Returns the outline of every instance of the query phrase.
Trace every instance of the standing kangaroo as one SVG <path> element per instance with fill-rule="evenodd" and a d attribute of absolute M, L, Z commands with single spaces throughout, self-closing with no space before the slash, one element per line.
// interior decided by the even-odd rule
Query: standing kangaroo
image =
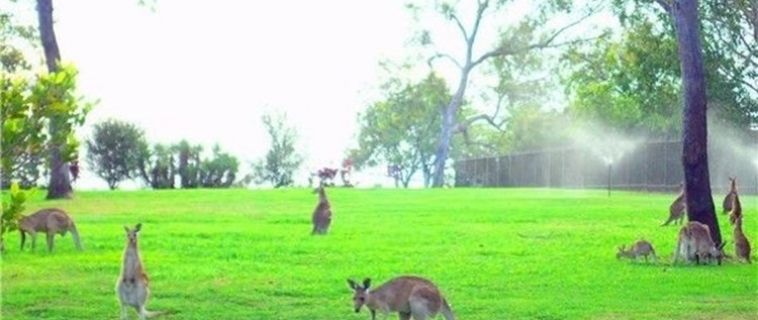
<path fill-rule="evenodd" d="M 742 218 L 742 210 L 741 203 L 739 197 L 739 195 L 735 192 L 734 191 L 732 198 L 732 202 L 731 209 L 729 213 L 729 220 L 732 225 L 734 225 L 736 221 Z"/>
<path fill-rule="evenodd" d="M 726 196 L 725 197 L 723 203 L 723 213 L 726 214 L 732 211 L 733 199 L 737 193 L 736 186 L 736 177 L 727 177 L 730 181 L 730 189 Z"/>
<path fill-rule="evenodd" d="M 710 235 L 709 226 L 696 221 L 691 221 L 680 229 L 677 245 L 673 262 L 674 265 L 681 259 L 688 261 L 695 261 L 698 265 L 701 261 L 705 263 L 715 258 L 720 266 L 724 256 L 723 252 L 723 248 L 726 242 L 722 242 L 717 248 Z"/>
<path fill-rule="evenodd" d="M 442 314 L 446 320 L 455 320 L 455 317 L 449 305 L 437 288 L 431 281 L 420 277 L 412 276 L 399 276 L 374 289 L 368 290 L 372 281 L 368 278 L 364 279 L 362 286 L 350 279 L 346 280 L 354 293 L 353 297 L 355 310 L 357 314 L 364 305 L 370 310 L 371 319 L 375 320 L 377 310 L 387 318 L 390 312 L 398 312 L 400 320 L 408 320 L 412 318 L 416 320 L 423 320 L 436 317 L 438 313 Z"/>
<path fill-rule="evenodd" d="M 31 215 L 22 217 L 19 222 L 20 240 L 20 244 L 21 250 L 23 250 L 27 232 L 31 237 L 31 249 L 35 250 L 37 232 L 46 232 L 47 240 L 48 251 L 52 252 L 54 245 L 54 239 L 56 232 L 64 237 L 67 232 L 71 233 L 75 245 L 78 250 L 83 250 L 77 229 L 74 222 L 65 211 L 55 208 L 46 208 L 38 211 Z"/>
<path fill-rule="evenodd" d="M 131 306 L 135 308 L 141 320 L 158 315 L 163 314 L 163 312 L 154 312 L 146 310 L 146 305 L 149 294 L 149 281 L 140 257 L 138 247 L 137 234 L 141 228 L 141 223 L 138 223 L 132 230 L 125 226 L 127 241 L 123 257 L 123 261 L 121 273 L 116 284 L 116 291 L 121 307 L 121 319 L 127 319 L 127 307 Z"/>
<path fill-rule="evenodd" d="M 312 215 L 312 222 L 313 226 L 312 235 L 321 234 L 326 234 L 331 223 L 332 219 L 332 213 L 330 203 L 326 195 L 323 183 L 315 189 L 313 193 L 319 193 L 319 198 L 318 203 Z"/>
<path fill-rule="evenodd" d="M 745 260 L 749 263 L 751 263 L 751 259 L 750 257 L 751 253 L 751 249 L 750 244 L 742 229 L 742 217 L 739 217 L 734 224 L 734 229 L 733 234 L 735 246 L 735 253 L 737 257 Z"/>
<path fill-rule="evenodd" d="M 646 262 L 648 260 L 648 256 L 652 256 L 653 260 L 657 262 L 655 251 L 651 243 L 645 240 L 639 240 L 633 244 L 629 250 L 625 250 L 625 245 L 620 246 L 616 255 L 617 259 L 624 257 L 632 258 L 636 262 L 640 256 L 644 257 Z"/>
<path fill-rule="evenodd" d="M 683 184 L 680 184 L 681 190 L 677 197 L 672 203 L 669 208 L 669 212 L 670 214 L 668 220 L 661 226 L 666 226 L 675 221 L 678 220 L 678 224 L 682 225 L 686 211 L 686 205 L 685 190 Z"/>

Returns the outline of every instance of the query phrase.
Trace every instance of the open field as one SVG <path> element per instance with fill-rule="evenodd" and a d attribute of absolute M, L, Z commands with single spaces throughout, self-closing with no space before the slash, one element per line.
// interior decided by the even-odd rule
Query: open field
<path fill-rule="evenodd" d="M 70 212 L 79 229 L 85 250 L 76 252 L 70 236 L 56 238 L 56 251 L 47 254 L 41 234 L 36 252 L 19 252 L 18 232 L 8 235 L 2 263 L 2 319 L 118 319 L 119 309 L 114 289 L 125 241 L 123 226 L 143 222 L 139 246 L 152 285 L 148 309 L 180 311 L 163 319 L 368 319 L 368 311 L 355 315 L 346 279 L 371 277 L 376 285 L 400 274 L 424 275 L 437 283 L 461 320 L 521 319 L 758 319 L 758 265 L 726 260 L 723 266 L 669 266 L 679 226 L 659 227 L 667 218 L 667 208 L 674 194 L 615 192 L 609 198 L 605 191 L 525 189 L 445 189 L 425 190 L 369 189 L 327 189 L 334 211 L 334 220 L 328 236 L 310 236 L 310 215 L 316 203 L 316 195 L 305 189 L 280 190 L 186 190 L 118 192 L 79 192 L 73 201 L 43 201 L 41 192 L 27 207 L 27 214 L 44 207 L 58 206 Z M 617 245 L 631 243 L 642 236 L 653 243 L 662 263 L 635 263 L 615 258 Z M 746 234 L 758 252 L 758 196 L 742 196 Z M 718 214 L 729 255 L 734 253 L 731 231 L 725 215 Z M 724 195 L 716 195 L 717 212 Z"/>

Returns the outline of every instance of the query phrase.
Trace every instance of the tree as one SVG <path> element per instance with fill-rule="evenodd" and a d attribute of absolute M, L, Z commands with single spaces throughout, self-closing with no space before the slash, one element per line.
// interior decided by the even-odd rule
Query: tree
<path fill-rule="evenodd" d="M 197 188 L 200 184 L 200 171 L 202 162 L 200 156 L 203 150 L 202 145 L 191 145 L 186 140 L 182 140 L 178 144 L 174 145 L 173 150 L 177 153 L 178 165 L 177 173 L 180 175 L 180 184 L 181 188 Z"/>
<path fill-rule="evenodd" d="M 230 155 L 222 151 L 219 145 L 215 145 L 213 148 L 213 159 L 204 159 L 201 164 L 199 180 L 202 187 L 207 188 L 227 188 L 233 185 L 238 169 L 239 163 L 236 157 Z"/>
<path fill-rule="evenodd" d="M 296 145 L 298 136 L 296 130 L 285 123 L 286 114 L 280 113 L 274 114 L 267 113 L 262 116 L 263 124 L 271 140 L 270 148 L 265 157 L 253 164 L 253 174 L 257 183 L 269 182 L 276 188 L 278 188 L 292 185 L 294 181 L 293 177 L 295 171 L 299 168 L 303 161 L 303 157 L 297 152 Z"/>
<path fill-rule="evenodd" d="M 383 163 L 395 165 L 399 168 L 398 182 L 407 187 L 415 173 L 420 169 L 423 173 L 427 186 L 431 179 L 432 160 L 437 142 L 437 135 L 440 126 L 439 111 L 450 98 L 449 90 L 445 81 L 434 73 L 430 73 L 426 78 L 417 84 L 405 86 L 398 90 L 388 89 L 395 92 L 388 92 L 386 100 L 374 103 L 359 117 L 360 126 L 358 141 L 358 149 L 352 151 L 350 157 L 354 159 L 356 167 L 373 166 Z"/>
<path fill-rule="evenodd" d="M 492 115 L 484 113 L 475 115 L 463 120 L 459 119 L 461 108 L 472 71 L 478 66 L 487 62 L 491 62 L 493 58 L 525 54 L 530 51 L 557 47 L 567 44 L 560 41 L 560 37 L 567 30 L 580 23 L 595 12 L 595 8 L 591 9 L 588 13 L 577 20 L 554 30 L 540 32 L 540 27 L 546 25 L 551 14 L 571 11 L 571 3 L 564 1 L 550 2 L 541 8 L 535 16 L 526 18 L 515 27 L 501 32 L 500 41 L 490 50 L 480 55 L 475 55 L 474 50 L 482 21 L 489 9 L 499 10 L 512 1 L 499 1 L 492 3 L 488 0 L 478 0 L 473 21 L 470 27 L 465 27 L 458 8 L 445 2 L 437 6 L 437 10 L 447 20 L 454 23 L 461 35 L 465 45 L 463 60 L 460 61 L 447 53 L 436 53 L 429 59 L 430 63 L 439 58 L 444 58 L 452 62 L 459 72 L 459 81 L 456 89 L 448 104 L 442 110 L 441 128 L 435 155 L 433 178 L 433 186 L 441 188 L 444 184 L 444 172 L 451 147 L 453 135 L 466 130 L 468 126 L 478 121 L 486 121 L 495 125 Z M 432 44 L 432 38 L 428 32 L 423 32 L 422 37 L 422 44 Z M 570 40 L 569 43 L 581 40 Z M 410 8 L 418 9 L 415 5 Z"/>
<path fill-rule="evenodd" d="M 155 144 L 151 151 L 146 146 L 140 151 L 139 162 L 139 168 L 140 176 L 147 185 L 154 189 L 173 189 L 175 185 L 176 166 L 174 162 L 174 156 L 171 148 L 161 144 Z"/>
<path fill-rule="evenodd" d="M 96 174 L 107 182 L 110 189 L 115 190 L 121 181 L 138 177 L 139 171 L 140 152 L 148 147 L 144 135 L 144 131 L 133 124 L 113 119 L 109 119 L 93 126 L 93 136 L 85 142 L 88 150 L 87 160 L 90 167 Z"/>
<path fill-rule="evenodd" d="M 53 7 L 52 0 L 37 0 L 37 6 L 40 37 L 45 56 L 46 65 L 49 73 L 54 74 L 59 73 L 61 57 L 53 26 Z M 65 158 L 64 151 L 65 146 L 60 144 L 53 144 L 50 148 L 50 156 L 49 160 L 50 176 L 48 187 L 47 199 L 71 198 L 73 191 L 69 174 L 68 159 Z M 51 135 L 69 135 L 72 133 L 71 126 L 66 122 L 66 118 L 55 115 L 49 119 L 48 129 Z M 51 97 L 54 98 L 47 102 L 46 107 L 53 109 L 53 104 L 59 102 L 56 98 L 61 99 L 64 97 Z"/>
<path fill-rule="evenodd" d="M 706 82 L 699 28 L 698 5 L 698 0 L 656 0 L 665 10 L 669 13 L 674 21 L 681 69 L 684 97 L 683 122 L 683 159 L 687 214 L 690 221 L 698 221 L 709 226 L 712 238 L 717 245 L 721 244 L 722 240 L 713 202 L 709 175 L 707 145 Z"/>

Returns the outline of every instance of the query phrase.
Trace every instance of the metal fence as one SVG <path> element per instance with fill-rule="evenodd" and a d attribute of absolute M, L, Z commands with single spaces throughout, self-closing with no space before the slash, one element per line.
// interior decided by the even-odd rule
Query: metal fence
<path fill-rule="evenodd" d="M 678 189 L 679 183 L 683 181 L 682 152 L 682 141 L 654 141 L 641 144 L 612 163 L 607 162 L 587 148 L 581 147 L 570 147 L 530 152 L 521 152 L 495 157 L 458 160 L 454 163 L 456 187 L 537 187 L 560 188 L 607 188 L 655 191 L 672 191 Z M 714 192 L 722 192 L 728 188 L 728 176 L 737 176 L 739 192 L 758 194 L 758 144 L 753 148 L 739 148 L 723 144 L 709 143 L 709 162 L 711 183 Z"/>

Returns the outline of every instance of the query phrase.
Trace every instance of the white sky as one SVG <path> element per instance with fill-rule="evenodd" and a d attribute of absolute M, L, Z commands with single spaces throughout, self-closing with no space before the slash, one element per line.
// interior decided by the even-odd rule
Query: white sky
<path fill-rule="evenodd" d="M 112 117 L 133 122 L 144 128 L 150 142 L 174 143 L 185 137 L 189 142 L 205 144 L 207 150 L 214 143 L 241 159 L 243 172 L 248 170 L 248 162 L 263 156 L 268 148 L 268 137 L 261 126 L 260 117 L 265 110 L 278 109 L 287 112 L 289 121 L 299 132 L 308 168 L 338 164 L 357 130 L 356 116 L 372 99 L 379 77 L 378 60 L 401 52 L 409 34 L 411 20 L 401 1 L 246 1 L 158 0 L 155 13 L 133 1 L 76 0 L 55 2 L 56 31 L 63 59 L 74 62 L 80 70 L 79 89 L 86 97 L 101 100 L 88 118 L 88 125 Z M 86 127 L 81 133 L 85 137 L 89 131 Z"/>
<path fill-rule="evenodd" d="M 247 0 L 157 0 L 155 12 L 137 4 L 138 0 L 77 0 L 73 1 L 55 1 L 55 29 L 63 60 L 74 63 L 80 71 L 79 92 L 89 99 L 100 99 L 99 103 L 88 117 L 86 127 L 78 130 L 82 141 L 88 136 L 90 125 L 111 117 L 133 122 L 144 129 L 150 143 L 175 143 L 182 139 L 201 144 L 208 150 L 216 143 L 239 159 L 242 173 L 249 171 L 249 163 L 265 154 L 268 147 L 268 138 L 259 119 L 265 110 L 278 109 L 287 112 L 289 123 L 297 128 L 306 159 L 305 171 L 325 166 L 338 166 L 346 149 L 353 144 L 357 129 L 357 114 L 380 96 L 377 88 L 384 76 L 378 65 L 379 61 L 388 57 L 397 60 L 409 54 L 405 44 L 418 29 L 402 0 L 330 0 L 326 1 L 292 0 L 265 1 Z M 445 52 L 462 53 L 460 34 L 453 24 L 436 24 L 433 35 L 436 45 L 446 48 Z M 481 28 L 479 54 L 488 47 L 501 21 L 514 21 L 521 13 L 511 10 L 489 18 Z M 104 188 L 106 183 L 86 173 L 76 185 L 77 189 Z M 458 82 L 454 72 L 447 81 L 452 86 Z M 31 14 L 36 14 L 33 5 L 29 5 Z"/>

